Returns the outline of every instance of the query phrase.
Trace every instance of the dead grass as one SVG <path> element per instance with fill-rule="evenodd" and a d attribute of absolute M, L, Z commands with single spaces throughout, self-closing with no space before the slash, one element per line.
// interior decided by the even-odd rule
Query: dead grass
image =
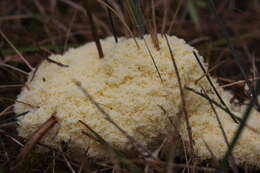
<path fill-rule="evenodd" d="M 0 40 L 0 122 L 14 116 L 11 106 L 24 83 L 30 69 L 36 66 L 51 53 L 61 53 L 68 47 L 79 45 L 94 39 L 91 28 L 88 22 L 88 18 L 80 0 L 51 0 L 47 1 L 39 0 L 26 1 L 14 0 L 12 2 L 6 1 L 0 1 L 0 31 L 2 36 Z M 184 38 L 198 48 L 209 64 L 210 73 L 218 78 L 221 85 L 234 93 L 236 99 L 242 102 L 249 97 L 248 92 L 244 90 L 245 81 L 230 52 L 227 48 L 227 43 L 220 27 L 215 20 L 213 12 L 205 0 L 193 1 L 195 6 L 187 8 L 188 0 L 175 1 L 162 0 L 154 2 L 154 8 L 150 8 L 152 1 L 139 1 L 146 23 L 156 27 L 154 31 L 177 35 Z M 81 157 L 67 149 L 66 144 L 62 144 L 62 149 L 58 151 L 38 143 L 39 147 L 48 148 L 49 152 L 45 154 L 36 153 L 32 150 L 17 172 L 131 172 L 165 172 L 173 169 L 177 172 L 214 172 L 216 167 L 213 161 L 206 161 L 197 165 L 195 157 L 191 166 L 188 158 L 170 158 L 166 153 L 173 150 L 171 144 L 173 137 L 167 138 L 158 160 L 149 160 L 137 157 L 138 150 L 130 154 L 124 152 L 124 164 L 118 160 L 106 158 L 102 159 L 90 158 L 83 152 Z M 220 0 L 217 5 L 217 14 L 221 16 L 225 22 L 229 35 L 234 47 L 241 58 L 241 62 L 248 78 L 252 81 L 259 79 L 260 61 L 260 49 L 258 49 L 260 42 L 260 3 L 256 0 L 247 1 L 229 0 Z M 117 15 L 111 13 L 114 27 L 111 27 L 111 21 L 107 12 L 109 6 L 102 6 L 95 1 L 89 0 L 89 4 L 96 27 L 99 38 L 103 38 L 114 33 L 118 36 L 138 36 L 138 31 L 128 9 L 123 5 Z M 8 172 L 14 164 L 22 145 L 33 140 L 33 144 L 28 151 L 37 143 L 39 139 L 26 139 L 16 136 L 15 130 L 16 122 L 9 121 L 4 125 L 0 124 L 0 172 Z M 238 171 L 253 172 L 253 169 L 246 167 L 240 167 Z M 110 3 L 119 9 L 120 1 L 114 0 Z M 153 32 L 152 27 L 146 30 Z M 127 23 L 129 28 L 124 27 Z"/>

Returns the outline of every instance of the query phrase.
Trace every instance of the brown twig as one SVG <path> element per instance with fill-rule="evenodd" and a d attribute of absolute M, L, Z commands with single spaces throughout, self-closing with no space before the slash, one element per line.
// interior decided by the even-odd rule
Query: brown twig
<path fill-rule="evenodd" d="M 89 7 L 89 3 L 88 1 L 90 0 L 83 0 L 83 4 L 86 10 L 89 21 L 93 36 L 94 36 L 94 38 L 96 45 L 99 55 L 100 58 L 103 58 L 104 56 L 104 55 L 101 44 L 99 38 L 97 31 L 97 29 L 93 19 L 92 12 L 90 8 Z"/>
<path fill-rule="evenodd" d="M 182 107 L 182 110 L 184 114 L 185 118 L 186 125 L 187 127 L 186 126 L 188 133 L 189 138 L 190 152 L 190 153 L 193 158 L 194 149 L 193 151 L 193 146 L 192 131 L 189 121 L 188 113 L 186 109 L 186 105 L 184 93 L 180 76 L 177 65 L 175 61 L 173 53 L 171 48 L 170 45 L 169 41 L 166 34 L 164 34 L 169 50 L 171 57 L 171 58 L 174 68 L 177 78 L 180 91 Z"/>
<path fill-rule="evenodd" d="M 122 128 L 116 123 L 115 123 L 113 119 L 111 119 L 110 115 L 97 103 L 87 91 L 87 90 L 82 87 L 80 82 L 76 81 L 74 81 L 76 86 L 79 88 L 90 101 L 93 105 L 95 105 L 98 110 L 104 115 L 105 119 L 109 122 L 115 127 L 123 134 L 127 137 L 128 140 L 132 142 L 132 143 L 136 148 L 143 156 L 143 157 L 147 158 L 148 157 L 154 159 L 154 158 L 150 152 L 143 146 L 138 142 L 131 136 Z"/>
<path fill-rule="evenodd" d="M 27 142 L 21 150 L 18 156 L 17 157 L 16 162 L 17 164 L 12 168 L 12 172 L 16 172 L 18 168 L 22 165 L 23 161 L 25 160 L 29 153 L 32 149 L 40 140 L 46 133 L 47 132 L 57 123 L 57 120 L 55 116 L 54 115 L 55 113 L 46 121 L 33 133 L 31 138 Z"/>

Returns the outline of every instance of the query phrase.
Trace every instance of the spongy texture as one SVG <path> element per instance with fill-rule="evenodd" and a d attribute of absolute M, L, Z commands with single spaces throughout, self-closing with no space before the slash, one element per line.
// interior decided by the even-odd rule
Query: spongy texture
<path fill-rule="evenodd" d="M 19 124 L 18 131 L 21 136 L 28 137 L 55 112 L 59 123 L 43 138 L 41 142 L 56 146 L 62 141 L 68 142 L 73 146 L 88 150 L 89 154 L 93 156 L 103 156 L 107 154 L 96 141 L 82 134 L 82 131 L 89 131 L 78 121 L 80 120 L 86 123 L 109 143 L 118 148 L 125 150 L 131 143 L 121 132 L 105 119 L 103 115 L 78 88 L 73 81 L 80 81 L 82 85 L 95 100 L 111 117 L 114 121 L 141 144 L 147 145 L 173 130 L 169 118 L 173 119 L 179 126 L 179 130 L 184 140 L 188 140 L 186 127 L 183 118 L 180 90 L 168 47 L 165 39 L 158 34 L 160 49 L 154 48 L 150 36 L 144 37 L 157 65 L 163 81 L 161 81 L 143 40 L 136 38 L 139 49 L 133 39 L 122 38 L 115 44 L 112 37 L 101 41 L 105 57 L 100 59 L 94 43 L 88 43 L 81 47 L 67 51 L 64 55 L 53 55 L 48 58 L 69 66 L 63 67 L 47 61 L 42 62 L 34 76 L 33 71 L 17 100 L 37 106 L 33 108 L 20 102 L 15 103 L 15 112 L 18 114 L 29 110 L 30 112 L 24 116 L 19 118 Z M 203 159 L 212 157 L 203 143 L 203 138 L 218 158 L 221 158 L 226 150 L 226 146 L 215 116 L 207 100 L 188 91 L 184 90 L 187 111 L 192 128 L 195 153 Z M 181 78 L 182 84 L 195 89 L 199 91 L 203 87 L 214 100 L 219 101 L 212 91 L 208 82 L 204 77 L 198 83 L 194 83 L 203 73 L 193 54 L 194 48 L 186 44 L 184 40 L 171 36 L 169 40 Z M 260 159 L 259 136 L 246 128 L 235 150 L 236 159 L 241 163 L 245 162 L 256 165 Z M 223 111 L 216 108 L 230 141 L 238 125 Z M 229 100 L 232 96 L 217 86 L 216 82 L 212 79 L 222 97 L 227 105 L 231 107 Z M 258 113 L 254 111 L 251 124 L 255 129 L 260 129 L 259 124 L 260 119 Z M 233 112 L 238 116 L 242 116 L 244 108 Z M 202 56 L 198 56 L 202 62 Z"/>

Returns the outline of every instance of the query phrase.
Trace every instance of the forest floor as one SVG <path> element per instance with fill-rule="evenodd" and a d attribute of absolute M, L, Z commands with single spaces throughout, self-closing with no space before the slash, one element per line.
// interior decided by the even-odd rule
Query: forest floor
<path fill-rule="evenodd" d="M 209 64 L 210 73 L 217 78 L 219 83 L 234 94 L 234 98 L 242 103 L 244 100 L 250 98 L 245 88 L 244 78 L 239 69 L 230 49 L 231 46 L 240 58 L 241 64 L 246 74 L 249 79 L 256 79 L 257 73 L 260 69 L 260 49 L 258 49 L 260 42 L 260 2 L 257 0 L 243 1 L 233 0 L 220 0 L 216 5 L 216 11 L 214 11 L 207 0 L 181 0 L 177 2 L 166 0 L 155 1 L 156 27 L 157 33 L 165 33 L 183 38 L 190 44 L 198 49 L 200 53 Z M 15 101 L 17 95 L 21 90 L 26 80 L 24 73 L 8 68 L 9 65 L 27 72 L 31 71 L 24 63 L 17 52 L 21 53 L 34 67 L 51 54 L 56 53 L 62 53 L 70 47 L 76 47 L 81 45 L 94 39 L 89 21 L 84 8 L 79 0 L 74 1 L 70 0 L 34 0 L 30 1 L 14 0 L 12 2 L 5 0 L 0 0 L 0 57 L 0 122 L 14 115 L 11 108 Z M 69 155 L 67 161 L 63 156 L 51 151 L 46 154 L 36 153 L 32 152 L 21 167 L 20 172 L 73 172 L 73 170 L 82 170 L 82 172 L 113 172 L 114 165 L 108 160 L 101 160 L 87 159 L 84 166 Z M 1 134 L 0 137 L 0 173 L 5 172 L 12 166 L 21 148 L 18 142 L 9 136 Z M 108 13 L 107 9 L 96 1 L 91 1 L 90 5 L 92 10 L 99 37 L 104 38 L 108 36 L 113 36 L 113 30 L 109 21 Z M 118 3 L 121 1 L 113 0 L 127 23 L 133 32 L 137 35 L 137 31 L 128 14 L 124 3 Z M 147 1 L 141 0 L 140 6 L 143 12 L 147 27 L 152 22 L 151 1 Z M 114 29 L 117 36 L 129 36 L 127 30 L 116 16 L 113 16 L 115 28 Z M 17 125 L 14 121 L 9 124 L 0 124 L 0 131 L 3 130 L 8 133 L 16 134 L 15 129 Z M 180 172 L 186 169 L 188 164 L 183 161 L 177 159 L 176 166 Z M 211 168 L 211 162 L 201 164 L 204 167 Z M 246 172 L 250 168 L 244 167 L 240 170 Z M 7 38 L 16 49 L 15 49 L 8 43 Z M 159 169 L 154 168 L 154 172 L 160 172 Z M 127 172 L 127 170 L 122 168 L 122 172 Z M 72 166 L 68 166 L 68 159 Z M 20 139 L 21 144 L 26 142 Z M 139 164 L 142 169 L 144 165 Z M 230 43 L 226 42 L 229 38 Z"/>

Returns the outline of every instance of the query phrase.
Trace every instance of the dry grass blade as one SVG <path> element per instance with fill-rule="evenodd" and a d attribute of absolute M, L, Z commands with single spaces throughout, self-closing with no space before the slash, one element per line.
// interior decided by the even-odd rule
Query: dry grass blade
<path fill-rule="evenodd" d="M 221 62 L 215 65 L 211 68 L 207 70 L 207 73 L 205 73 L 197 79 L 195 80 L 195 84 L 196 84 L 203 78 L 208 75 L 210 75 L 210 71 L 211 72 L 216 69 L 220 66 L 226 62 L 227 61 L 221 61 Z"/>
<path fill-rule="evenodd" d="M 110 116 L 92 97 L 87 91 L 87 90 L 82 87 L 80 82 L 76 81 L 75 80 L 75 85 L 79 88 L 90 101 L 93 105 L 95 105 L 98 110 L 104 115 L 105 119 L 109 122 L 115 127 L 123 134 L 127 137 L 130 142 L 132 142 L 132 143 L 140 153 L 141 154 L 146 158 L 148 157 L 154 159 L 154 158 L 150 152 L 143 146 L 139 143 L 131 136 L 122 128 L 116 123 L 112 120 Z"/>
<path fill-rule="evenodd" d="M 221 103 L 227 110 L 229 112 L 230 112 L 229 114 L 235 123 L 238 123 L 234 116 L 233 116 L 231 112 L 226 104 L 220 95 L 212 81 L 207 73 L 207 72 L 200 61 L 198 55 L 197 56 L 196 52 L 193 51 L 193 53 L 200 67 L 203 71 L 207 79 L 214 91 Z"/>
<path fill-rule="evenodd" d="M 68 167 L 72 173 L 76 173 L 76 172 L 73 168 L 67 157 L 65 156 L 64 152 L 62 152 L 62 156 Z"/>
<path fill-rule="evenodd" d="M 180 0 L 178 3 L 176 10 L 172 19 L 171 20 L 170 25 L 167 31 L 168 34 L 170 31 L 172 31 L 172 28 L 176 21 L 176 18 L 180 10 L 182 5 L 185 1 L 186 0 Z"/>
<path fill-rule="evenodd" d="M 8 68 L 9 68 L 16 71 L 26 75 L 27 75 L 28 77 L 29 73 L 22 70 L 13 66 L 7 64 L 1 63 L 0 62 L 0 66 L 2 66 Z"/>
<path fill-rule="evenodd" d="M 147 52 L 148 50 L 149 55 L 152 60 L 153 64 L 160 79 L 163 84 L 163 80 L 158 67 L 151 52 L 145 39 L 143 38 L 145 45 Z"/>
<path fill-rule="evenodd" d="M 69 26 L 66 36 L 66 39 L 65 39 L 63 51 L 65 51 L 67 49 L 68 45 L 69 38 L 71 34 L 72 27 L 75 21 L 77 14 L 78 10 L 77 12 L 77 9 L 76 9 L 73 15 L 70 23 Z"/>
<path fill-rule="evenodd" d="M 229 142 L 223 126 L 220 119 L 218 114 L 215 108 L 210 99 L 208 99 L 208 100 L 209 103 L 215 115 L 219 126 L 221 130 L 221 132 L 224 138 L 225 144 L 226 142 L 227 147 L 229 147 Z M 232 154 L 231 154 L 229 162 L 232 169 L 234 173 L 238 173 L 239 172 L 236 164 L 235 159 Z M 202 88 L 203 91 L 206 97 L 207 96 L 209 98 L 209 97 L 204 89 Z M 203 142 L 207 145 L 205 141 Z M 216 157 L 212 157 L 215 159 L 216 159 Z M 208 146 L 207 148 L 209 148 Z"/>
<path fill-rule="evenodd" d="M 186 109 L 186 106 L 185 97 L 181 80 L 177 65 L 175 61 L 173 53 L 171 48 L 170 45 L 169 41 L 166 34 L 164 34 L 165 40 L 166 38 L 167 46 L 168 46 L 171 57 L 171 58 L 173 65 L 177 78 L 180 91 L 182 106 L 182 110 L 184 114 L 185 118 L 186 126 L 188 127 L 186 127 L 188 132 L 190 149 L 190 153 L 193 158 L 193 146 L 192 131 L 189 121 L 188 113 Z"/>
<path fill-rule="evenodd" d="M 19 88 L 25 86 L 22 84 L 14 84 L 12 85 L 0 85 L 0 89 L 5 88 Z M 0 115 L 1 115 L 1 114 L 0 113 Z"/>
<path fill-rule="evenodd" d="M 6 149 L 5 143 L 3 142 L 3 138 L 4 137 L 0 136 L 1 145 L 4 152 L 4 154 L 6 158 L 8 165 L 10 162 L 10 158 L 8 153 Z"/>
<path fill-rule="evenodd" d="M 38 106 L 34 105 L 21 101 L 16 99 L 15 102 L 23 104 L 30 107 L 31 108 L 41 108 Z M 10 100 L 11 100 L 11 99 L 10 98 Z"/>
<path fill-rule="evenodd" d="M 0 125 L 4 124 L 10 121 L 14 120 L 19 117 L 26 115 L 26 114 L 30 112 L 28 111 L 24 111 L 26 112 L 23 112 L 14 116 L 10 118 L 8 118 L 4 120 L 0 121 Z"/>
<path fill-rule="evenodd" d="M 23 56 L 16 48 L 6 36 L 2 31 L 3 30 L 0 30 L 0 34 L 7 42 L 15 51 L 17 54 L 28 67 L 31 71 L 34 69 L 32 66 Z"/>
<path fill-rule="evenodd" d="M 173 163 L 173 166 L 175 169 L 180 168 L 184 169 L 188 169 L 187 173 L 188 172 L 191 172 L 188 170 L 194 170 L 200 172 L 213 172 L 215 173 L 216 171 L 216 169 L 212 168 L 196 166 L 187 164 L 177 163 Z M 134 162 L 139 163 L 144 163 L 152 165 L 167 165 L 167 162 L 156 160 L 157 161 L 153 160 L 134 160 Z"/>
<path fill-rule="evenodd" d="M 218 166 L 219 164 L 215 155 L 209 146 L 203 138 L 202 139 L 202 140 L 205 146 L 209 152 L 211 156 L 212 160 L 213 159 L 215 166 Z"/>
<path fill-rule="evenodd" d="M 99 38 L 97 31 L 97 29 L 93 19 L 92 12 L 90 8 L 89 7 L 89 0 L 83 0 L 83 4 L 86 10 L 89 21 L 91 28 L 92 34 L 93 34 L 96 45 L 99 55 L 100 58 L 103 58 L 104 56 L 104 55 L 101 44 Z"/>
<path fill-rule="evenodd" d="M 198 94 L 197 95 L 202 97 L 207 100 L 210 100 L 212 104 L 213 104 L 224 111 L 229 114 L 233 114 L 232 115 L 235 119 L 241 123 L 242 121 L 242 119 L 233 113 L 228 111 L 227 109 L 220 104 L 214 100 L 208 97 L 204 94 L 197 91 L 189 87 L 185 86 L 184 88 L 194 93 L 194 94 Z M 245 126 L 250 130 L 255 133 L 259 135 L 260 135 L 260 132 L 256 129 L 246 124 Z"/>
<path fill-rule="evenodd" d="M 12 105 L 11 105 L 7 107 L 2 111 L 0 113 L 0 117 L 6 114 L 6 112 L 12 108 L 14 106 Z"/>
<path fill-rule="evenodd" d="M 69 65 L 66 65 L 51 59 L 47 57 L 46 60 L 49 62 L 61 67 L 69 67 Z"/>
<path fill-rule="evenodd" d="M 220 166 L 218 169 L 219 172 L 225 172 L 225 171 L 227 168 L 229 158 L 231 155 L 235 146 L 237 143 L 239 138 L 243 131 L 247 121 L 250 116 L 251 111 L 255 103 L 256 103 L 257 97 L 260 93 L 260 81 L 257 82 L 256 92 L 251 99 L 249 104 L 243 116 L 239 126 L 236 131 L 231 142 L 227 151 L 224 156 Z"/>
<path fill-rule="evenodd" d="M 15 167 L 12 168 L 12 172 L 16 172 L 17 170 L 22 164 L 28 154 L 36 144 L 54 125 L 58 122 L 55 116 L 54 117 L 55 112 L 52 116 L 35 131 L 30 139 L 21 150 L 18 156 L 17 155 L 16 163 L 17 163 Z"/>
<path fill-rule="evenodd" d="M 158 40 L 157 31 L 156 18 L 155 9 L 154 0 L 151 1 L 152 5 L 151 3 L 152 9 L 152 21 L 151 34 L 152 40 L 155 48 L 158 50 L 160 49 L 159 41 Z"/>
<path fill-rule="evenodd" d="M 114 38 L 116 43 L 118 42 L 117 34 L 115 28 L 112 14 L 111 10 L 107 7 L 107 11 L 109 20 L 111 27 Z M 104 1 L 109 5 L 110 5 L 108 1 L 106 0 Z"/>
<path fill-rule="evenodd" d="M 113 154 L 116 158 L 117 159 L 128 167 L 129 167 L 132 172 L 141 172 L 137 166 L 135 165 L 128 159 L 124 156 L 124 154 L 119 151 L 111 146 L 110 144 L 97 133 L 87 124 L 84 122 L 80 120 L 78 121 L 85 126 L 92 134 L 87 133 L 83 131 L 82 133 L 85 135 L 101 144 L 105 149 Z"/>
<path fill-rule="evenodd" d="M 113 12 L 119 19 L 126 28 L 129 33 L 133 39 L 138 49 L 140 48 L 140 47 L 133 33 L 126 22 L 124 18 L 125 17 L 119 16 L 121 15 L 117 13 L 117 11 L 112 8 L 112 7 L 101 0 L 97 0 L 97 1 L 105 6 Z"/>
<path fill-rule="evenodd" d="M 17 135 L 13 133 L 8 132 L 1 129 L 0 130 L 0 134 L 2 134 L 13 139 L 14 139 L 20 143 L 19 145 L 23 147 L 24 145 L 19 141 L 29 141 L 28 139 Z M 45 148 L 55 152 L 59 152 L 57 149 L 50 146 L 42 143 L 40 142 L 38 142 L 37 145 L 38 145 Z"/>
<path fill-rule="evenodd" d="M 221 28 L 221 31 L 224 37 L 226 42 L 227 42 L 228 47 L 235 61 L 235 62 L 239 69 L 241 74 L 243 77 L 248 87 L 250 92 L 253 97 L 257 94 L 256 93 L 249 80 L 244 69 L 244 68 L 241 63 L 241 58 L 238 54 L 231 40 L 224 22 L 221 18 L 221 17 L 217 15 L 217 11 L 215 5 L 214 0 L 210 0 L 210 6 L 212 10 L 213 11 L 217 22 Z M 260 106 L 257 98 L 255 101 L 255 105 L 256 109 L 260 111 Z"/>
<path fill-rule="evenodd" d="M 247 81 L 243 80 L 240 80 L 238 81 L 232 82 L 227 84 L 221 85 L 219 86 L 223 88 L 224 88 L 236 85 L 243 84 Z M 255 82 L 260 79 L 260 77 L 256 77 L 253 79 L 249 79 L 250 81 L 254 81 Z"/>
<path fill-rule="evenodd" d="M 5 123 L 3 124 L 1 123 L 0 125 L 0 129 L 8 128 L 17 127 L 17 122 L 7 122 L 9 123 Z"/>

